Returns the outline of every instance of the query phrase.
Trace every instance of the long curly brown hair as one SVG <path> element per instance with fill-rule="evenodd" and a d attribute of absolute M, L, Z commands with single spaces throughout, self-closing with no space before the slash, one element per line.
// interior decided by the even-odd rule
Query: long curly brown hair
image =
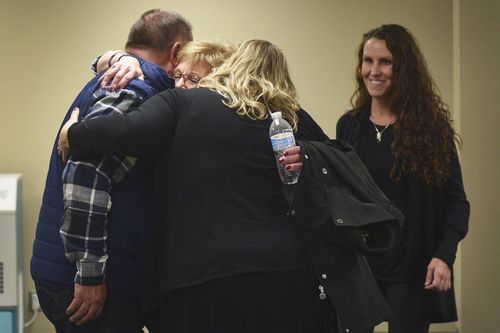
<path fill-rule="evenodd" d="M 396 115 L 397 120 L 394 126 L 395 139 L 391 147 L 395 157 L 395 161 L 390 174 L 391 178 L 398 181 L 402 174 L 414 174 L 427 185 L 440 186 L 450 177 L 449 163 L 454 153 L 455 147 L 455 142 L 460 146 L 461 140 L 452 127 L 449 108 L 442 100 L 437 87 L 428 70 L 427 65 L 415 39 L 407 29 L 399 25 L 391 24 L 381 26 L 365 33 L 357 51 L 358 63 L 356 70 L 357 87 L 350 101 L 354 109 L 354 115 L 371 103 L 371 97 L 365 87 L 361 71 L 364 45 L 370 38 L 384 40 L 393 57 L 393 83 L 388 93 L 388 98 L 390 109 Z"/>

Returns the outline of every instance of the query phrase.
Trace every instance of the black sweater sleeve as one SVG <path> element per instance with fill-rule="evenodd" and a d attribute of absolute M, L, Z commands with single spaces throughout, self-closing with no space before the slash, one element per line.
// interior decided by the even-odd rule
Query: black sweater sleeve
<path fill-rule="evenodd" d="M 455 153 L 451 160 L 451 174 L 449 179 L 443 189 L 444 195 L 444 221 L 441 232 L 442 236 L 441 240 L 433 256 L 444 260 L 451 268 L 454 262 L 457 250 L 458 244 L 467 234 L 468 228 L 470 209 L 470 204 L 466 198 L 458 156 Z"/>
<path fill-rule="evenodd" d="M 68 132 L 68 136 L 72 158 L 78 159 L 83 157 L 112 154 L 121 154 L 131 156 L 152 156 L 165 148 L 174 132 L 178 110 L 181 106 L 179 93 L 181 91 L 167 90 L 150 98 L 138 108 L 124 114 L 114 114 L 84 121 L 71 126 Z"/>
<path fill-rule="evenodd" d="M 320 142 L 328 140 L 329 138 L 311 116 L 304 110 L 300 109 L 297 114 L 298 116 L 298 130 L 295 136 L 297 140 L 301 140 L 320 141 Z"/>

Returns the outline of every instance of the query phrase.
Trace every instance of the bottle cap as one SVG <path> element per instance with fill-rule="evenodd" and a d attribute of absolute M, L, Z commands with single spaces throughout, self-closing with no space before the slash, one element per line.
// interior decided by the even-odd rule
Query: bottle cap
<path fill-rule="evenodd" d="M 275 112 L 271 113 L 272 120 L 273 119 L 281 118 L 282 117 L 282 113 L 278 111 L 279 112 Z"/>

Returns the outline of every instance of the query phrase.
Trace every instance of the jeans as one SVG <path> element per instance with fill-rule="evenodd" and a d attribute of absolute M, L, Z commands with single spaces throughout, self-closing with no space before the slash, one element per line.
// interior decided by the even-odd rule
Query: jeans
<path fill-rule="evenodd" d="M 121 299 L 108 295 L 103 310 L 99 317 L 92 321 L 82 325 L 76 325 L 70 322 L 66 310 L 73 299 L 73 288 L 68 288 L 55 286 L 51 286 L 39 283 L 35 283 L 36 290 L 41 308 L 44 314 L 54 326 L 57 333 L 134 333 L 143 332 L 142 328 L 146 325 L 144 317 L 141 312 L 141 303 L 130 300 Z"/>

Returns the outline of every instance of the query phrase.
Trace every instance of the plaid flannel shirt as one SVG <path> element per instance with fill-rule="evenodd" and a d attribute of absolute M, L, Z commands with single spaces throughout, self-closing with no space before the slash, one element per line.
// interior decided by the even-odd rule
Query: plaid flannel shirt
<path fill-rule="evenodd" d="M 113 184 L 120 182 L 135 164 L 137 158 L 110 155 L 104 157 L 87 159 L 79 161 L 69 160 L 62 175 L 64 198 L 64 208 L 63 223 L 60 229 L 60 233 L 64 244 L 66 257 L 72 262 L 76 263 L 77 272 L 75 278 L 76 283 L 84 285 L 94 285 L 103 283 L 107 258 L 107 251 L 106 244 L 107 234 L 106 227 L 108 215 L 111 208 L 111 201 L 110 192 Z M 85 120 L 117 112 L 124 113 L 141 104 L 144 100 L 138 94 L 131 90 L 123 89 L 111 93 L 105 89 L 100 89 L 94 93 L 89 108 L 82 111 Z"/>

